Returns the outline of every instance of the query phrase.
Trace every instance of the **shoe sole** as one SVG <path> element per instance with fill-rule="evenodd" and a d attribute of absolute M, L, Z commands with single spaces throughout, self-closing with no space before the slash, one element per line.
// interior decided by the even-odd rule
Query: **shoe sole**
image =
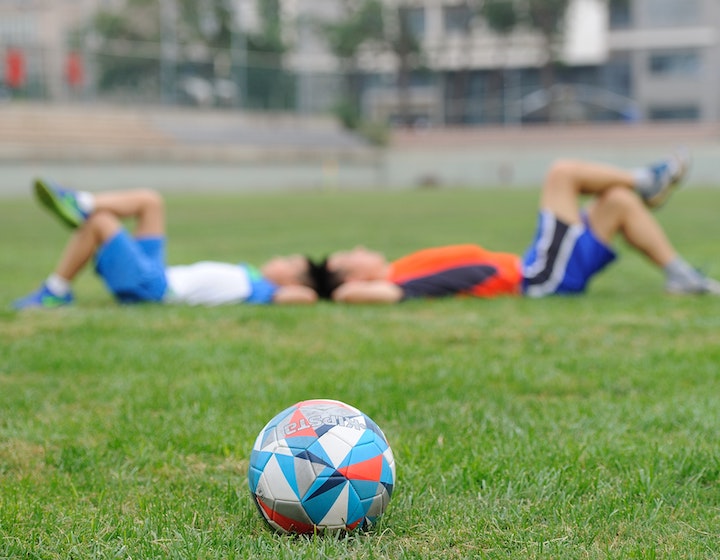
<path fill-rule="evenodd" d="M 76 228 L 80 226 L 82 222 L 75 216 L 70 214 L 61 200 L 59 200 L 53 189 L 46 184 L 43 180 L 38 179 L 34 181 L 35 193 L 40 203 L 52 212 L 66 225 L 72 228 Z"/>
<path fill-rule="evenodd" d="M 645 200 L 645 203 L 648 208 L 654 209 L 658 209 L 662 207 L 667 201 L 673 192 L 677 189 L 678 185 L 678 180 L 668 186 L 659 193 L 653 197 Z"/>
<path fill-rule="evenodd" d="M 676 177 L 663 189 L 653 197 L 644 200 L 647 207 L 653 209 L 657 209 L 663 206 L 678 187 L 684 178 L 688 171 L 690 164 L 688 159 L 679 155 L 677 157 L 680 164 L 680 170 Z"/>
<path fill-rule="evenodd" d="M 720 296 L 720 286 L 713 282 L 709 282 L 704 285 L 691 289 L 684 289 L 680 287 L 665 287 L 665 293 L 672 296 Z"/>

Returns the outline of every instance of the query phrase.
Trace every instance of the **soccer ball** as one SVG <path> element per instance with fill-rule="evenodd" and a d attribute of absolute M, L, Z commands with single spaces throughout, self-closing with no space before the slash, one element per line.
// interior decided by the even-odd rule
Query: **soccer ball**
<path fill-rule="evenodd" d="M 295 404 L 277 415 L 259 433 L 252 451 L 248 475 L 250 491 L 258 508 L 270 526 L 282 533 L 310 533 L 328 531 L 351 531 L 358 528 L 367 528 L 384 512 L 390 500 L 395 481 L 395 467 L 393 454 L 383 433 L 371 419 L 355 408 L 336 400 L 309 400 Z"/>

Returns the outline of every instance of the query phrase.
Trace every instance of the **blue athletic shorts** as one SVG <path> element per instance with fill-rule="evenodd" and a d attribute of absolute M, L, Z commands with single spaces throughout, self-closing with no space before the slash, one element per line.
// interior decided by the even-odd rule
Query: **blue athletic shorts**
<path fill-rule="evenodd" d="M 587 217 L 583 216 L 583 224 L 569 225 L 559 220 L 549 211 L 540 211 L 535 238 L 523 258 L 523 292 L 530 297 L 540 297 L 552 294 L 575 294 L 583 292 L 592 276 L 601 270 L 616 258 L 616 253 L 594 235 L 587 222 Z"/>
<path fill-rule="evenodd" d="M 120 303 L 155 302 L 162 300 L 167 288 L 165 269 L 165 237 L 155 237 L 134 238 L 125 229 L 121 229 L 117 234 L 103 244 L 98 251 L 95 258 L 95 269 L 98 275 L 102 277 L 108 289 Z"/>

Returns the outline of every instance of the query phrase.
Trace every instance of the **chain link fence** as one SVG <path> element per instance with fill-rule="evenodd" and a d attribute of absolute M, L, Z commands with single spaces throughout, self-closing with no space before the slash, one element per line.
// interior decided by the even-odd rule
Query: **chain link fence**
<path fill-rule="evenodd" d="M 452 125 L 513 125 L 543 121 L 564 122 L 630 121 L 637 120 L 638 110 L 632 99 L 594 83 L 592 74 L 560 75 L 563 82 L 548 90 L 541 88 L 537 70 L 513 70 L 433 72 L 428 70 L 416 70 L 403 88 L 396 74 L 366 72 L 350 76 L 338 71 L 307 71 L 293 67 L 279 56 L 245 52 L 241 57 L 231 50 L 177 49 L 170 53 L 160 44 L 115 42 L 102 49 L 67 50 L 61 53 L 39 48 L 5 49 L 5 69 L 0 98 L 87 103 L 235 109 L 256 112 L 281 112 L 305 115 L 335 114 L 352 129 L 362 121 L 391 126 L 430 127 Z"/>

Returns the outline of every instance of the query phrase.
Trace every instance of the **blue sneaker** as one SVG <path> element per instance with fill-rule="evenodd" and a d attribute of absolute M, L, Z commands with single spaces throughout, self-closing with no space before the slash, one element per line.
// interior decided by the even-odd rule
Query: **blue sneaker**
<path fill-rule="evenodd" d="M 39 201 L 56 215 L 63 222 L 72 228 L 77 228 L 88 219 L 88 214 L 81 209 L 78 204 L 77 192 L 69 189 L 66 189 L 54 183 L 41 179 L 36 179 L 34 182 L 35 193 Z"/>
<path fill-rule="evenodd" d="M 38 308 L 49 309 L 69 305 L 74 301 L 72 293 L 69 293 L 64 296 L 58 296 L 49 291 L 44 283 L 39 289 L 24 297 L 14 301 L 13 306 L 14 310 L 21 310 L 33 308 Z"/>
<path fill-rule="evenodd" d="M 679 152 L 668 157 L 650 166 L 649 169 L 653 177 L 653 183 L 651 188 L 647 193 L 643 193 L 643 199 L 646 205 L 651 208 L 659 208 L 664 204 L 683 179 L 689 167 L 690 161 L 689 155 L 684 152 Z"/>

